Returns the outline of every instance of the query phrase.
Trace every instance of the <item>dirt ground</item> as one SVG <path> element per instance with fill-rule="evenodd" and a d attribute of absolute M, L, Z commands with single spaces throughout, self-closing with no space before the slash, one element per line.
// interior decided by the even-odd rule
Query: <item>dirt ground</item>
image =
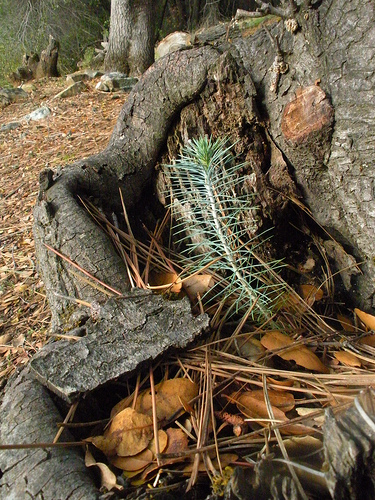
<path fill-rule="evenodd" d="M 45 342 L 48 337 L 50 314 L 42 281 L 37 270 L 32 229 L 33 221 L 33 208 L 37 196 L 39 172 L 45 168 L 68 164 L 102 150 L 107 144 L 118 115 L 127 95 L 123 93 L 102 93 L 95 90 L 96 79 L 88 83 L 86 91 L 76 96 L 63 99 L 53 99 L 67 85 L 64 77 L 33 82 L 34 88 L 27 100 L 9 105 L 0 111 L 0 126 L 15 121 L 41 106 L 48 106 L 52 113 L 44 120 L 24 122 L 16 129 L 0 133 L 0 389 L 4 384 L 7 378 L 17 367 L 24 364 Z"/>

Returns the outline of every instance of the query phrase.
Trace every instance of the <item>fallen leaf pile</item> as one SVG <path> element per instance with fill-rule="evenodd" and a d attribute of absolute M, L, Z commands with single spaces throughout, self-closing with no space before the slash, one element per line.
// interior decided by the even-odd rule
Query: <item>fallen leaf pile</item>
<path fill-rule="evenodd" d="M 113 408 L 111 415 L 112 422 L 102 435 L 88 439 L 107 455 L 107 465 L 121 471 L 134 487 L 146 484 L 158 494 L 159 482 L 178 483 L 185 474 L 189 475 L 187 490 L 196 484 L 199 473 L 209 477 L 213 490 L 222 491 L 222 484 L 228 485 L 228 466 L 251 462 L 268 450 L 267 460 L 283 460 L 288 463 L 287 450 L 292 438 L 301 448 L 310 437 L 322 458 L 323 442 L 322 436 L 326 409 L 341 411 L 351 405 L 362 389 L 375 385 L 375 318 L 359 310 L 343 313 L 331 307 L 330 286 L 306 284 L 294 290 L 285 283 L 285 293 L 279 295 L 274 317 L 263 325 L 256 325 L 246 316 L 231 323 L 226 316 L 233 299 L 210 289 L 221 280 L 207 266 L 189 276 L 189 263 L 182 264 L 176 255 L 162 247 L 155 234 L 161 234 L 167 215 L 150 240 L 150 246 L 138 243 L 134 238 L 124 238 L 117 233 L 129 255 L 135 254 L 144 267 L 138 268 L 133 277 L 135 282 L 158 293 L 163 293 L 170 299 L 177 300 L 186 295 L 190 298 L 193 311 L 210 313 L 212 337 L 173 358 L 165 359 L 160 368 L 164 369 L 166 381 L 157 386 L 154 399 L 149 390 L 139 393 L 134 403 L 131 394 Z M 190 379 L 196 382 L 198 391 L 188 397 L 180 392 Z M 91 205 L 90 210 L 101 223 L 108 224 L 104 216 Z M 324 462 L 318 460 L 318 477 L 324 477 Z M 186 376 L 173 382 L 173 373 L 182 371 Z M 330 316 L 317 313 L 330 306 Z M 132 445 L 126 450 L 122 449 L 123 439 Z M 181 412 L 187 413 L 187 418 L 182 422 Z"/>
<path fill-rule="evenodd" d="M 189 408 L 193 401 L 198 395 L 199 388 L 197 384 L 186 378 L 175 378 L 158 383 L 155 387 L 155 397 L 154 404 L 151 392 L 147 389 L 139 394 L 133 407 L 127 406 L 130 402 L 129 397 L 121 401 L 111 411 L 111 420 L 103 435 L 91 437 L 86 440 L 104 453 L 111 464 L 132 476 L 142 473 L 141 482 L 145 479 L 162 464 L 164 465 L 184 461 L 184 458 L 161 459 L 156 454 L 181 454 L 188 449 L 188 432 L 169 424 L 165 429 L 158 428 L 157 435 L 154 434 L 153 419 L 154 410 L 159 428 L 169 421 L 177 418 Z"/>

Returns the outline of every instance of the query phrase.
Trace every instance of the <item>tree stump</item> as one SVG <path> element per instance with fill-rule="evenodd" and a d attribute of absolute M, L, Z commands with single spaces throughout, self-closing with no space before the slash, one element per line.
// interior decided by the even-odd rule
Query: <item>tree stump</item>
<path fill-rule="evenodd" d="M 58 77 L 59 73 L 57 68 L 57 64 L 59 47 L 59 42 L 50 35 L 48 45 L 46 49 L 42 51 L 40 58 L 37 53 L 27 54 L 23 55 L 23 64 L 14 72 L 10 74 L 8 78 L 12 83 L 19 84 L 26 81 L 34 79 L 40 79 L 44 77 Z"/>

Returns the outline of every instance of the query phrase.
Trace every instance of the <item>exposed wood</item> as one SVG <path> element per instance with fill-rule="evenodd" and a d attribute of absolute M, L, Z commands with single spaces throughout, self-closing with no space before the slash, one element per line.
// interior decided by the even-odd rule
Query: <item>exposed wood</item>
<path fill-rule="evenodd" d="M 285 106 L 281 124 L 281 128 L 285 138 L 287 140 L 297 144 L 306 140 L 312 132 L 317 132 L 324 128 L 331 128 L 334 116 L 334 110 L 329 101 L 325 93 L 320 87 L 315 85 L 296 89 L 296 97 Z"/>

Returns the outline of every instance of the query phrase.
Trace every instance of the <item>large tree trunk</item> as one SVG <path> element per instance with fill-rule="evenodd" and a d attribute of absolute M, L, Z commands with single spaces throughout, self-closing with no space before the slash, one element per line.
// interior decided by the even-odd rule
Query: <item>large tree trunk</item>
<path fill-rule="evenodd" d="M 266 30 L 260 29 L 248 37 L 234 36 L 229 44 L 224 37 L 216 42 L 217 47 L 207 46 L 177 53 L 156 63 L 144 76 L 131 94 L 120 115 L 107 149 L 99 154 L 65 168 L 59 173 L 46 172 L 36 210 L 35 236 L 38 256 L 52 309 L 55 326 L 66 320 L 66 310 L 73 307 L 55 294 L 72 295 L 85 300 L 98 300 L 98 292 L 67 273 L 65 264 L 43 245 L 48 243 L 121 292 L 127 288 L 125 267 L 104 234 L 99 231 L 76 200 L 78 194 L 86 193 L 99 198 L 114 211 L 121 210 L 116 194 L 121 186 L 129 209 L 137 205 L 141 197 L 153 190 L 154 170 L 159 155 L 168 142 L 171 157 L 179 150 L 167 136 L 173 121 L 181 116 L 182 129 L 173 137 L 183 137 L 181 142 L 203 133 L 229 137 L 234 141 L 242 138 L 236 150 L 253 165 L 259 199 L 264 213 L 274 223 L 289 216 L 280 210 L 281 202 L 275 201 L 274 189 L 285 191 L 282 196 L 295 195 L 293 183 L 285 167 L 281 180 L 275 172 L 275 155 L 269 154 L 276 145 L 287 162 L 289 171 L 316 220 L 362 262 L 363 275 L 353 276 L 350 291 L 358 304 L 371 311 L 375 272 L 373 260 L 375 245 L 373 237 L 374 223 L 372 153 L 372 137 L 374 133 L 369 105 L 374 75 L 368 48 L 374 35 L 372 2 L 350 4 L 350 13 L 342 17 L 338 14 L 348 8 L 343 0 L 330 0 L 322 3 L 319 9 L 300 9 L 297 16 L 300 29 L 294 34 L 283 32 L 283 22 L 276 19 L 269 27 L 274 38 L 282 33 L 281 48 L 289 65 L 289 72 L 281 75 L 275 93 L 273 65 L 277 52 Z M 296 114 L 283 115 L 300 87 L 304 89 L 296 105 L 301 123 L 287 123 L 296 119 Z M 345 24 L 350 19 L 353 24 L 349 37 Z M 317 117 L 321 119 L 310 130 L 307 125 Z M 302 134 L 292 135 L 294 125 Z M 306 106 L 308 94 L 313 100 Z M 364 73 L 356 68 L 367 68 Z"/>
<path fill-rule="evenodd" d="M 279 75 L 279 82 L 275 80 L 276 45 L 264 29 L 226 36 L 214 42 L 214 46 L 206 45 L 175 53 L 158 61 L 144 74 L 124 105 L 107 148 L 101 153 L 57 171 L 45 171 L 41 178 L 40 194 L 35 210 L 35 238 L 37 255 L 52 310 L 54 328 L 65 327 L 74 317 L 74 308 L 66 295 L 90 302 L 105 300 L 105 296 L 69 272 L 69 265 L 47 249 L 45 242 L 99 278 L 123 293 L 129 288 L 124 265 L 104 233 L 100 231 L 81 206 L 78 195 L 90 195 L 110 211 L 121 212 L 121 206 L 117 191 L 121 187 L 128 210 L 142 220 L 150 217 L 155 184 L 155 168 L 158 162 L 177 153 L 181 144 L 200 134 L 224 135 L 237 142 L 236 152 L 253 167 L 252 176 L 263 216 L 279 227 L 288 223 L 288 197 L 295 197 L 298 188 L 316 220 L 362 262 L 362 275 L 352 277 L 346 285 L 356 303 L 374 313 L 375 245 L 374 166 L 375 130 L 372 104 L 375 100 L 375 15 L 373 2 L 361 0 L 326 0 L 312 4 L 304 1 L 295 16 L 300 28 L 293 34 L 284 30 L 284 22 L 276 18 L 267 26 L 273 38 L 277 36 L 290 71 Z"/>
<path fill-rule="evenodd" d="M 108 51 L 105 58 L 105 71 L 117 71 L 134 76 L 139 76 L 151 65 L 154 59 L 154 0 L 147 1 L 141 0 L 112 0 L 111 5 L 111 10 L 109 40 Z"/>

